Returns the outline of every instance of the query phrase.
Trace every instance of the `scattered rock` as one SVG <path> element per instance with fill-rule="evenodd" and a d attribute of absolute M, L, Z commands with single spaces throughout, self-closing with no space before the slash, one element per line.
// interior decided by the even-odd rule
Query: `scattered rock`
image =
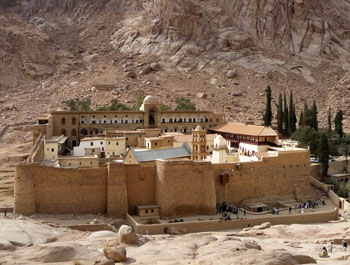
<path fill-rule="evenodd" d="M 98 260 L 91 264 L 92 265 L 115 265 L 115 264 L 114 260 L 110 259 L 104 259 L 102 260 Z"/>
<path fill-rule="evenodd" d="M 197 93 L 197 95 L 195 95 L 199 98 L 203 98 L 203 99 L 207 98 L 207 94 L 205 93 Z"/>
<path fill-rule="evenodd" d="M 130 71 L 126 73 L 125 76 L 129 78 L 135 78 L 136 76 L 136 74 L 132 71 Z"/>
<path fill-rule="evenodd" d="M 151 72 L 152 70 L 151 66 L 149 65 L 147 65 L 143 67 L 142 68 L 139 73 L 141 75 L 145 75 Z"/>
<path fill-rule="evenodd" d="M 91 87 L 90 90 L 92 92 L 96 92 L 96 87 Z"/>
<path fill-rule="evenodd" d="M 232 79 L 233 78 L 237 76 L 237 72 L 236 69 L 231 69 L 233 70 L 229 70 L 226 75 L 227 77 Z"/>
<path fill-rule="evenodd" d="M 113 247 L 104 247 L 103 251 L 105 256 L 107 259 L 111 259 L 117 262 L 121 262 L 126 261 L 126 253 L 127 255 L 126 248 L 123 246 L 115 246 Z"/>
<path fill-rule="evenodd" d="M 126 225 L 122 225 L 119 230 L 118 233 L 118 241 L 119 243 L 132 244 L 139 244 L 139 241 L 137 236 L 133 230 L 134 229 L 130 226 Z"/>
<path fill-rule="evenodd" d="M 152 71 L 158 71 L 160 68 L 160 64 L 158 63 L 151 63 L 150 66 Z"/>
<path fill-rule="evenodd" d="M 233 91 L 232 96 L 239 97 L 243 95 L 242 92 L 234 92 Z"/>

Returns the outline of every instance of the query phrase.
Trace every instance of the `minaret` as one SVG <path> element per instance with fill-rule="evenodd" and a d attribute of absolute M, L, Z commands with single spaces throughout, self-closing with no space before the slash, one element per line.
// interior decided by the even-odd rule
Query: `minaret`
<path fill-rule="evenodd" d="M 207 158 L 207 152 L 206 148 L 207 144 L 206 137 L 206 130 L 199 126 L 199 125 L 193 130 L 192 131 L 192 148 L 191 159 L 194 160 L 203 160 Z"/>
<path fill-rule="evenodd" d="M 215 139 L 214 140 L 214 145 L 213 154 L 212 163 L 226 163 L 226 142 L 222 135 L 217 135 Z"/>

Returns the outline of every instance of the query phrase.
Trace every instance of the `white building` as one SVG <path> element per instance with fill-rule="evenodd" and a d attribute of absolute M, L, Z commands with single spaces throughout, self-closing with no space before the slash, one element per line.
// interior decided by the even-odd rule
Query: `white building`
<path fill-rule="evenodd" d="M 226 146 L 226 142 L 223 136 L 219 135 L 217 135 L 214 140 L 214 146 L 213 150 L 212 163 L 226 163 L 227 159 Z"/>

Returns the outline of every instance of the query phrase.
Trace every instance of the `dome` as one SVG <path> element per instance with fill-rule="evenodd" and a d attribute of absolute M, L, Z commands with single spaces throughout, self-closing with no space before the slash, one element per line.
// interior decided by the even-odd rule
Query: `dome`
<path fill-rule="evenodd" d="M 149 95 L 145 97 L 143 103 L 146 104 L 156 104 L 157 102 L 155 98 L 156 97 L 154 97 L 150 95 Z"/>
<path fill-rule="evenodd" d="M 196 131 L 203 131 L 204 129 L 199 125 L 193 130 Z"/>
<path fill-rule="evenodd" d="M 217 135 L 214 140 L 214 146 L 221 146 L 219 147 L 223 146 L 226 146 L 226 142 L 223 136 L 221 135 Z"/>

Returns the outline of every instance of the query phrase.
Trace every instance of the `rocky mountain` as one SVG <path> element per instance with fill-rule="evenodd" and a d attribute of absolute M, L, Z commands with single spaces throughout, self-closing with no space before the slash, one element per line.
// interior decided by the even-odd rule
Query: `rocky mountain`
<path fill-rule="evenodd" d="M 328 107 L 344 109 L 346 128 L 350 128 L 348 86 L 340 81 L 348 78 L 350 69 L 350 0 L 331 0 L 327 1 L 305 0 L 252 0 L 248 1 L 236 0 L 103 0 L 99 1 L 67 0 L 0 1 L 0 97 L 5 98 L 0 105 L 2 112 L 0 122 L 12 122 L 17 116 L 10 104 L 18 104 L 16 111 L 27 110 L 31 116 L 47 113 L 50 109 L 63 108 L 63 101 L 74 96 L 91 97 L 94 104 L 101 104 L 115 97 L 130 105 L 139 94 L 153 94 L 166 104 L 174 105 L 174 98 L 178 96 L 190 96 L 200 109 L 212 109 L 225 113 L 228 120 L 244 121 L 261 119 L 264 103 L 264 91 L 267 84 L 272 86 L 275 101 L 280 91 L 294 92 L 299 110 L 305 101 L 317 100 L 321 125 L 325 124 Z M 117 84 L 113 94 L 89 89 L 95 84 Z M 144 71 L 150 63 L 157 63 L 157 71 Z M 207 94 L 207 97 L 196 97 L 198 93 Z M 12 99 L 14 95 L 18 95 L 16 103 Z"/>

